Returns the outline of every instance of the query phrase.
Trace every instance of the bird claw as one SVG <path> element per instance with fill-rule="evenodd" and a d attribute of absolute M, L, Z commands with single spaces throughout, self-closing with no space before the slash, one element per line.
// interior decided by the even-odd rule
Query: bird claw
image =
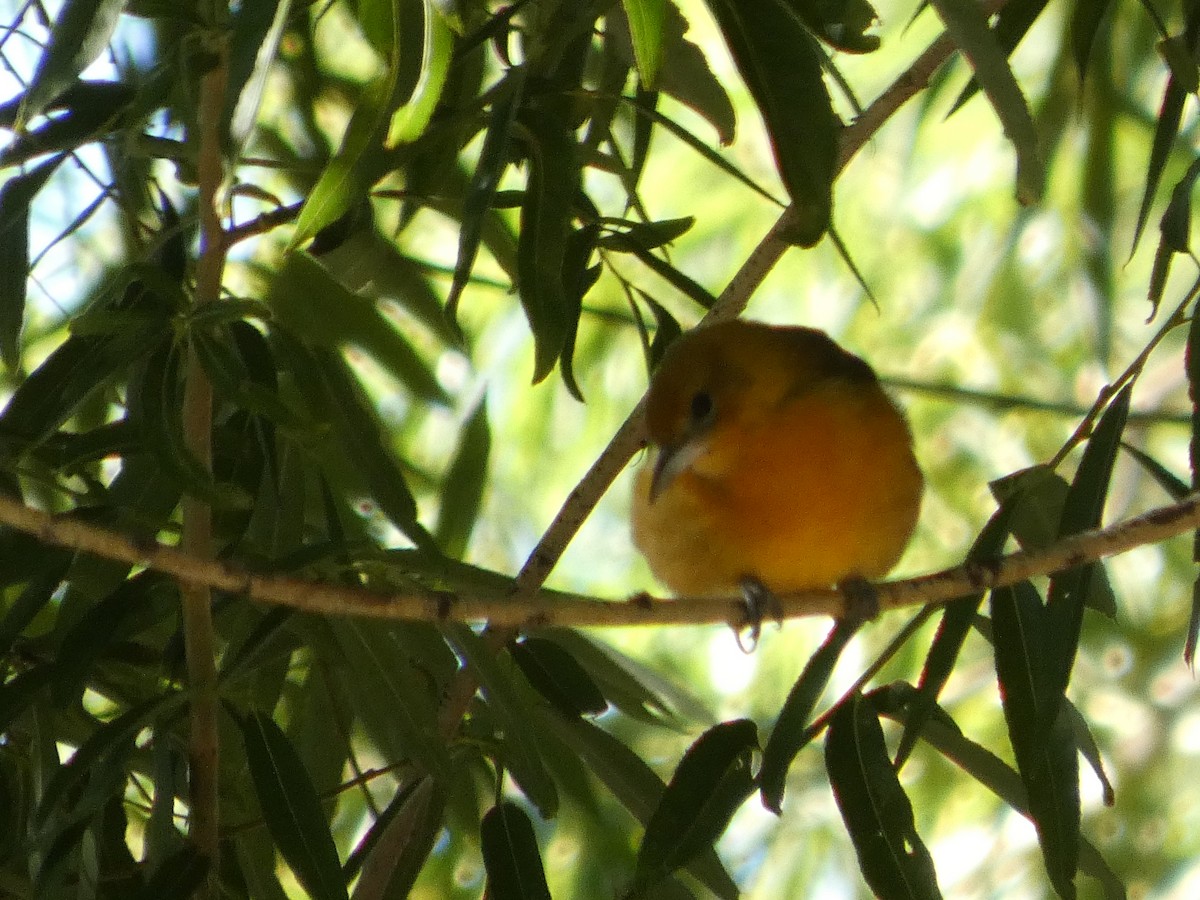
<path fill-rule="evenodd" d="M 845 599 L 845 609 L 841 620 L 855 629 L 878 616 L 880 611 L 879 593 L 872 583 L 858 576 L 851 576 L 840 582 L 837 586 Z"/>
<path fill-rule="evenodd" d="M 740 580 L 739 585 L 743 602 L 743 618 L 735 630 L 735 638 L 739 647 L 743 653 L 750 654 L 756 649 L 761 633 L 763 620 L 766 613 L 770 613 L 778 624 L 782 625 L 783 610 L 778 598 L 768 587 L 755 577 L 747 576 Z M 745 628 L 749 628 L 749 645 L 743 642 L 742 633 Z"/>

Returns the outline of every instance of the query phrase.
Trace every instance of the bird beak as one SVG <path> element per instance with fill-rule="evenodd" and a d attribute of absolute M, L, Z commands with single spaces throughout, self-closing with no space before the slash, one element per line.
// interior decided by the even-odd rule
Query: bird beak
<path fill-rule="evenodd" d="M 704 444 L 696 440 L 691 440 L 675 445 L 661 447 L 652 472 L 649 491 L 649 502 L 654 502 L 678 476 L 688 469 L 704 451 Z"/>

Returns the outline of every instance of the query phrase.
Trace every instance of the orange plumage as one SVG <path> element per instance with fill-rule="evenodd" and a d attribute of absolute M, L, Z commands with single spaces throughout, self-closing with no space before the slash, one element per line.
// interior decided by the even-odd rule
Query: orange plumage
<path fill-rule="evenodd" d="M 654 376 L 647 399 L 646 420 L 649 439 L 658 450 L 639 475 L 633 503 L 633 537 L 657 577 L 678 595 L 736 594 L 745 578 L 755 578 L 774 592 L 835 585 L 847 580 L 880 578 L 897 562 L 911 536 L 919 509 L 923 484 L 905 419 L 880 386 L 871 367 L 818 330 L 737 321 L 696 329 L 673 343 Z"/>

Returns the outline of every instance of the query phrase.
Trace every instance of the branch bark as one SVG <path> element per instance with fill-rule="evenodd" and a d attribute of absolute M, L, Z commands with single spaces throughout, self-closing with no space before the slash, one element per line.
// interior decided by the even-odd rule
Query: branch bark
<path fill-rule="evenodd" d="M 390 595 L 298 579 L 258 575 L 239 570 L 223 561 L 198 558 L 166 545 L 142 542 L 68 516 L 53 516 L 0 495 L 0 523 L 30 533 L 43 542 L 156 570 L 180 580 L 265 603 L 317 614 L 400 620 L 490 622 L 499 628 L 527 631 L 549 626 L 598 627 L 726 623 L 739 628 L 745 611 L 739 597 L 663 598 L 640 595 L 622 602 L 569 593 L 541 591 L 526 595 L 424 591 Z M 876 583 L 881 610 L 944 603 L 957 597 L 1071 569 L 1200 528 L 1200 495 L 1198 491 L 1175 503 L 1101 529 L 1068 537 L 1043 550 L 1014 553 L 986 563 L 971 563 L 909 579 Z M 837 590 L 814 590 L 780 595 L 782 618 L 844 615 L 846 598 Z"/>

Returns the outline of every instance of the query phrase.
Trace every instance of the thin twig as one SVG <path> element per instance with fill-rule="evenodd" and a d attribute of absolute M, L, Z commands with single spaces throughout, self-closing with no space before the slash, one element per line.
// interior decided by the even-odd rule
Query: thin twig
<path fill-rule="evenodd" d="M 0 523 L 31 534 L 44 543 L 152 569 L 178 579 L 256 601 L 318 614 L 396 620 L 490 622 L 500 628 L 528 631 L 548 626 L 581 627 L 728 623 L 736 628 L 745 614 L 741 597 L 664 599 L 643 595 L 622 602 L 563 592 L 543 592 L 524 596 L 426 590 L 390 595 L 336 585 L 244 572 L 223 561 L 199 558 L 157 542 L 147 542 L 86 523 L 70 515 L 54 516 L 0 495 Z M 974 562 L 918 577 L 875 584 L 881 610 L 943 603 L 957 597 L 1060 572 L 1200 528 L 1200 495 L 1198 491 L 1175 503 L 1110 526 L 1064 538 L 1049 548 L 1014 553 L 988 562 Z M 841 616 L 846 612 L 844 595 L 835 590 L 813 590 L 779 595 L 782 617 Z"/>

